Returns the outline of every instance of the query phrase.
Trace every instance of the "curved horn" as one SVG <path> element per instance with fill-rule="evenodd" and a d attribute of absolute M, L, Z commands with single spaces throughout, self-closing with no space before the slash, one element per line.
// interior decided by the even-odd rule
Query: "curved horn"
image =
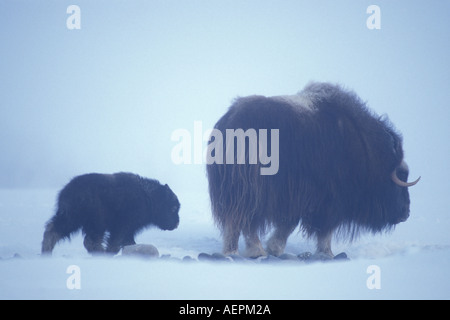
<path fill-rule="evenodd" d="M 397 177 L 396 170 L 394 170 L 391 175 L 391 177 L 394 183 L 402 187 L 409 187 L 413 186 L 418 183 L 421 178 L 420 175 L 418 179 L 412 182 L 405 182 L 401 180 Z"/>

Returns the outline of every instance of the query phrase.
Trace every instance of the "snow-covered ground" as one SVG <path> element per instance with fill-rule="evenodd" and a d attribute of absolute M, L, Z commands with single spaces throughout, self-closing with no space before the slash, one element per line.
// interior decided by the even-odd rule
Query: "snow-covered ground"
<path fill-rule="evenodd" d="M 221 299 L 429 299 L 450 299 L 450 246 L 445 235 L 450 221 L 414 212 L 408 221 L 398 226 L 393 233 L 385 235 L 367 235 L 352 243 L 334 242 L 334 253 L 345 251 L 352 260 L 348 261 L 325 263 L 309 263 L 208 262 L 198 261 L 185 262 L 175 259 L 144 260 L 117 256 L 113 258 L 94 258 L 89 256 L 83 247 L 81 235 L 74 236 L 71 242 L 63 242 L 56 247 L 52 258 L 41 258 L 39 255 L 44 223 L 53 213 L 57 190 L 33 189 L 9 189 L 0 191 L 0 288 L 0 299 Z M 182 206 L 180 213 L 181 222 L 177 230 L 171 232 L 149 229 L 140 234 L 136 239 L 138 243 L 147 243 L 155 245 L 161 254 L 177 258 L 188 256 L 196 258 L 200 252 L 212 253 L 221 251 L 221 237 L 211 220 L 207 193 L 183 193 L 178 195 Z M 290 237 L 286 251 L 295 254 L 313 250 L 314 244 L 303 239 L 300 234 L 294 234 Z M 70 289 L 75 282 L 80 285 L 79 289 Z M 432 229 L 436 232 L 423 232 Z"/>
<path fill-rule="evenodd" d="M 80 29 L 70 28 L 77 16 L 72 5 L 63 1 L 0 1 L 0 98 L 0 279 L 0 298 L 62 298 L 225 299 L 376 298 L 450 298 L 450 220 L 448 199 L 450 190 L 449 103 L 450 1 L 394 1 L 378 0 L 380 30 L 369 28 L 376 17 L 367 1 L 284 1 L 258 0 L 236 1 L 126 1 L 78 1 Z M 391 233 L 383 235 L 365 235 L 352 243 L 333 241 L 333 253 L 346 252 L 351 260 L 333 263 L 293 264 L 182 262 L 171 259 L 146 261 L 121 257 L 107 259 L 89 257 L 80 234 L 57 246 L 50 260 L 39 256 L 45 222 L 53 215 L 57 189 L 76 175 L 91 172 L 108 173 L 130 171 L 169 184 L 181 201 L 180 224 L 176 231 L 146 230 L 137 237 L 136 242 L 155 245 L 161 254 L 177 258 L 221 251 L 222 243 L 219 232 L 212 222 L 206 189 L 205 166 L 195 163 L 203 133 L 221 117 L 235 97 L 253 95 L 277 96 L 297 93 L 311 80 L 339 83 L 354 91 L 379 115 L 387 114 L 404 138 L 405 161 L 409 164 L 411 181 L 422 175 L 419 184 L 411 189 L 411 217 Z M 176 143 L 171 136 L 180 129 L 191 134 L 192 164 L 176 165 L 171 156 Z M 294 233 L 289 239 L 286 252 L 296 254 L 314 250 L 314 243 Z M 51 186 L 56 189 L 30 189 Z"/>

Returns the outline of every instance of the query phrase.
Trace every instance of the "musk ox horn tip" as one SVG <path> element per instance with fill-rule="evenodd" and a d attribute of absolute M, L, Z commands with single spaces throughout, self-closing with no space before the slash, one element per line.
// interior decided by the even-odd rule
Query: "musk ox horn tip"
<path fill-rule="evenodd" d="M 421 176 L 419 176 L 419 178 L 412 182 L 405 182 L 401 180 L 397 177 L 396 171 L 395 169 L 392 173 L 391 177 L 394 183 L 402 187 L 409 187 L 413 186 L 418 183 L 421 178 Z"/>

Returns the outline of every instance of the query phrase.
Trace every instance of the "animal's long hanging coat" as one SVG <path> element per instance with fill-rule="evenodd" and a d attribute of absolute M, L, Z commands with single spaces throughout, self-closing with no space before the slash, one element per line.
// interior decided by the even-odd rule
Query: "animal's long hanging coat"
<path fill-rule="evenodd" d="M 244 233 L 249 256 L 257 256 L 267 254 L 260 244 L 259 235 L 266 233 L 268 227 L 275 227 L 275 231 L 267 244 L 268 253 L 278 255 L 283 252 L 288 236 L 299 224 L 306 235 L 317 237 L 319 252 L 331 255 L 331 236 L 335 230 L 340 230 L 342 235 L 352 238 L 361 230 L 377 232 L 387 229 L 408 218 L 410 201 L 407 187 L 416 183 L 407 183 L 408 169 L 403 160 L 402 138 L 387 118 L 380 117 L 369 110 L 356 94 L 339 86 L 326 83 L 311 83 L 297 95 L 272 97 L 254 96 L 237 99 L 215 126 L 225 138 L 227 129 L 279 130 L 279 171 L 273 175 L 261 175 L 259 170 L 263 163 L 249 164 L 248 145 L 245 164 L 212 163 L 207 165 L 210 197 L 214 219 L 222 231 L 224 238 L 224 254 L 237 254 L 239 234 Z M 228 142 L 223 140 L 223 149 Z"/>

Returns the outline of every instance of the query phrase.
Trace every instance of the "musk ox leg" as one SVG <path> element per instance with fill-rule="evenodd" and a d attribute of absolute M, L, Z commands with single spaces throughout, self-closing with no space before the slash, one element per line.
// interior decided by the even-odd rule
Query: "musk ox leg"
<path fill-rule="evenodd" d="M 238 249 L 239 235 L 240 237 L 241 230 L 233 227 L 234 226 L 226 225 L 223 231 L 223 251 L 224 255 L 238 255 Z"/>
<path fill-rule="evenodd" d="M 136 243 L 134 239 L 134 235 L 132 234 L 124 236 L 120 235 L 116 233 L 112 233 L 108 239 L 107 241 L 107 245 L 106 252 L 108 253 L 117 254 L 120 250 L 123 247 L 129 245 L 135 245 Z"/>
<path fill-rule="evenodd" d="M 251 258 L 257 258 L 261 256 L 266 256 L 267 254 L 266 252 L 263 248 L 259 237 L 258 236 L 257 232 L 253 231 L 254 232 L 248 232 L 244 231 L 244 236 L 246 244 L 246 253 L 245 255 Z"/>
<path fill-rule="evenodd" d="M 275 256 L 280 256 L 284 252 L 286 245 L 287 240 L 290 235 L 294 230 L 296 228 L 296 224 L 291 226 L 277 226 L 274 232 L 270 238 L 267 243 L 267 247 L 266 249 L 269 254 Z"/>
<path fill-rule="evenodd" d="M 334 232 L 330 232 L 328 233 L 322 234 L 318 234 L 317 237 L 317 248 L 316 253 L 315 253 L 313 258 L 321 260 L 333 259 L 334 255 L 331 250 L 331 241 L 333 233 Z"/>
<path fill-rule="evenodd" d="M 66 238 L 70 238 L 71 234 L 76 231 L 80 228 L 79 224 L 78 224 L 70 218 L 70 214 L 64 211 L 58 209 L 55 215 L 47 222 L 44 233 L 42 242 L 41 253 L 45 255 L 51 255 L 52 252 L 56 244 L 61 240 Z"/>
<path fill-rule="evenodd" d="M 49 222 L 46 227 L 43 238 L 41 252 L 44 255 L 51 255 L 54 248 L 57 242 L 61 240 L 61 239 L 65 237 L 61 235 L 55 230 L 53 222 Z"/>
<path fill-rule="evenodd" d="M 86 234 L 85 238 L 84 239 L 84 246 L 89 253 L 93 254 L 98 253 L 102 253 L 105 251 L 103 245 L 103 241 L 104 235 L 103 233 L 101 234 Z"/>

